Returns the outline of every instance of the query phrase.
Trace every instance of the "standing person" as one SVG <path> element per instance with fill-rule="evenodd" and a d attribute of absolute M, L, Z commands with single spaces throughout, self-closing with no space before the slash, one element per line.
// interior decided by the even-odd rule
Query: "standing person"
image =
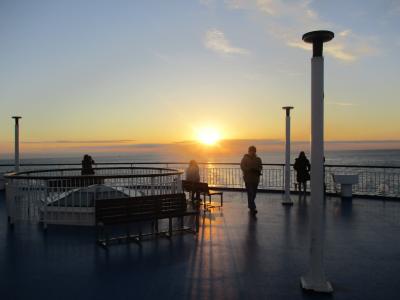
<path fill-rule="evenodd" d="M 81 175 L 94 175 L 95 173 L 93 169 L 93 164 L 95 164 L 95 162 L 90 155 L 86 154 L 85 154 L 83 159 L 82 162 L 82 166 Z"/>
<path fill-rule="evenodd" d="M 195 183 L 200 182 L 200 174 L 198 165 L 196 161 L 195 160 L 191 160 L 187 169 L 186 170 L 186 180 Z M 191 200 L 194 200 L 194 197 L 196 200 L 200 200 L 200 191 L 196 190 L 198 191 L 192 191 L 191 194 Z"/>
<path fill-rule="evenodd" d="M 248 153 L 243 156 L 240 166 L 243 173 L 243 177 L 245 184 L 247 192 L 248 200 L 248 208 L 253 215 L 257 213 L 255 201 L 258 186 L 260 179 L 262 168 L 262 162 L 260 158 L 256 154 L 256 147 L 251 145 L 248 149 Z"/>
<path fill-rule="evenodd" d="M 303 187 L 304 198 L 306 196 L 307 186 L 307 181 L 310 180 L 310 171 L 311 167 L 310 163 L 305 154 L 304 151 L 301 151 L 298 157 L 295 161 L 294 165 L 294 169 L 296 172 L 296 178 L 298 183 L 299 189 L 299 197 L 301 197 L 302 191 L 302 185 Z"/>

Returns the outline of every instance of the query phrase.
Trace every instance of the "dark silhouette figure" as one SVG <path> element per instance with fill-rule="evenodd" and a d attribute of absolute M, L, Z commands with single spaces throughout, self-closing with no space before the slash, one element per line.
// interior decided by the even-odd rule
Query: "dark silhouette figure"
<path fill-rule="evenodd" d="M 242 159 L 240 165 L 243 172 L 243 176 L 247 192 L 248 200 L 248 207 L 253 215 L 257 213 L 255 201 L 258 186 L 260 179 L 262 168 L 262 162 L 260 158 L 256 154 L 256 147 L 250 146 L 248 149 L 248 154 L 245 154 Z"/>
<path fill-rule="evenodd" d="M 200 182 L 200 174 L 198 165 L 196 161 L 195 160 L 191 160 L 187 169 L 186 170 L 186 180 L 192 182 Z M 191 200 L 194 200 L 194 197 L 196 200 L 200 200 L 200 191 L 193 192 L 192 190 L 191 195 Z"/>
<path fill-rule="evenodd" d="M 85 154 L 83 159 L 82 162 L 82 166 L 81 175 L 94 175 L 95 173 L 93 169 L 93 165 L 95 162 L 90 155 L 86 154 Z"/>
<path fill-rule="evenodd" d="M 302 188 L 303 186 L 303 190 L 304 196 L 306 196 L 307 188 L 307 183 L 310 179 L 310 171 L 311 167 L 310 163 L 305 154 L 302 150 L 298 157 L 295 161 L 294 165 L 294 169 L 296 172 L 296 178 L 298 183 L 299 189 L 299 197 L 301 197 L 302 193 Z"/>

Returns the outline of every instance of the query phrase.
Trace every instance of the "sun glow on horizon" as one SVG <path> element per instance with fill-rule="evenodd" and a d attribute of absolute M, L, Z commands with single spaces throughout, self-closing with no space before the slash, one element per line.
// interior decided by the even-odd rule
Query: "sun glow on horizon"
<path fill-rule="evenodd" d="M 201 143 L 207 145 L 215 145 L 221 138 L 221 136 L 219 132 L 214 128 L 203 128 L 199 130 L 197 134 L 197 140 Z"/>

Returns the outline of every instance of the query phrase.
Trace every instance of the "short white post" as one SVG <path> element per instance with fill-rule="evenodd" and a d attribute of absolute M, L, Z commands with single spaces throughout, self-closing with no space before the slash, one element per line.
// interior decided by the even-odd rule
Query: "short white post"
<path fill-rule="evenodd" d="M 19 150 L 19 119 L 23 118 L 19 116 L 14 116 L 12 117 L 15 121 L 15 145 L 14 149 L 15 155 L 15 172 L 19 172 L 20 167 Z"/>
<path fill-rule="evenodd" d="M 307 274 L 301 278 L 301 284 L 303 289 L 318 292 L 332 293 L 333 289 L 330 283 L 326 280 L 323 262 L 324 238 L 323 225 L 324 227 L 323 212 L 324 186 L 323 171 L 324 165 L 323 161 L 324 155 L 324 72 L 323 43 L 331 40 L 334 36 L 333 32 L 327 31 L 313 31 L 303 35 L 303 41 L 313 44 L 313 56 L 311 60 L 312 69 L 311 72 L 311 111 L 312 118 L 311 123 L 311 191 L 310 238 L 310 257 L 309 270 Z"/>
<path fill-rule="evenodd" d="M 285 155 L 285 192 L 284 199 L 282 202 L 283 205 L 293 205 L 293 202 L 290 197 L 290 144 L 290 110 L 294 108 L 290 106 L 283 107 L 283 108 L 286 112 L 286 134 Z"/>

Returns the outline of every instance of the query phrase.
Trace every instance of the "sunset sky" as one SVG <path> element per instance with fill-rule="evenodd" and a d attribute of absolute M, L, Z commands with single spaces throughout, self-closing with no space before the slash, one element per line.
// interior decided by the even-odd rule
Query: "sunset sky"
<path fill-rule="evenodd" d="M 292 105 L 292 136 L 295 141 L 310 141 L 310 62 L 311 52 L 301 40 L 302 34 L 310 30 L 325 29 L 335 32 L 335 39 L 325 46 L 325 115 L 326 141 L 379 141 L 400 141 L 400 0 L 333 1 L 323 0 L 306 1 L 248 0 L 138 1 L 64 0 L 33 1 L 1 0 L 0 7 L 0 153 L 12 152 L 13 130 L 12 115 L 21 115 L 21 140 L 26 151 L 60 147 L 86 145 L 119 147 L 134 144 L 173 143 L 194 140 L 205 127 L 216 130 L 222 139 L 237 139 L 282 140 L 284 136 L 284 113 L 281 106 Z"/>

